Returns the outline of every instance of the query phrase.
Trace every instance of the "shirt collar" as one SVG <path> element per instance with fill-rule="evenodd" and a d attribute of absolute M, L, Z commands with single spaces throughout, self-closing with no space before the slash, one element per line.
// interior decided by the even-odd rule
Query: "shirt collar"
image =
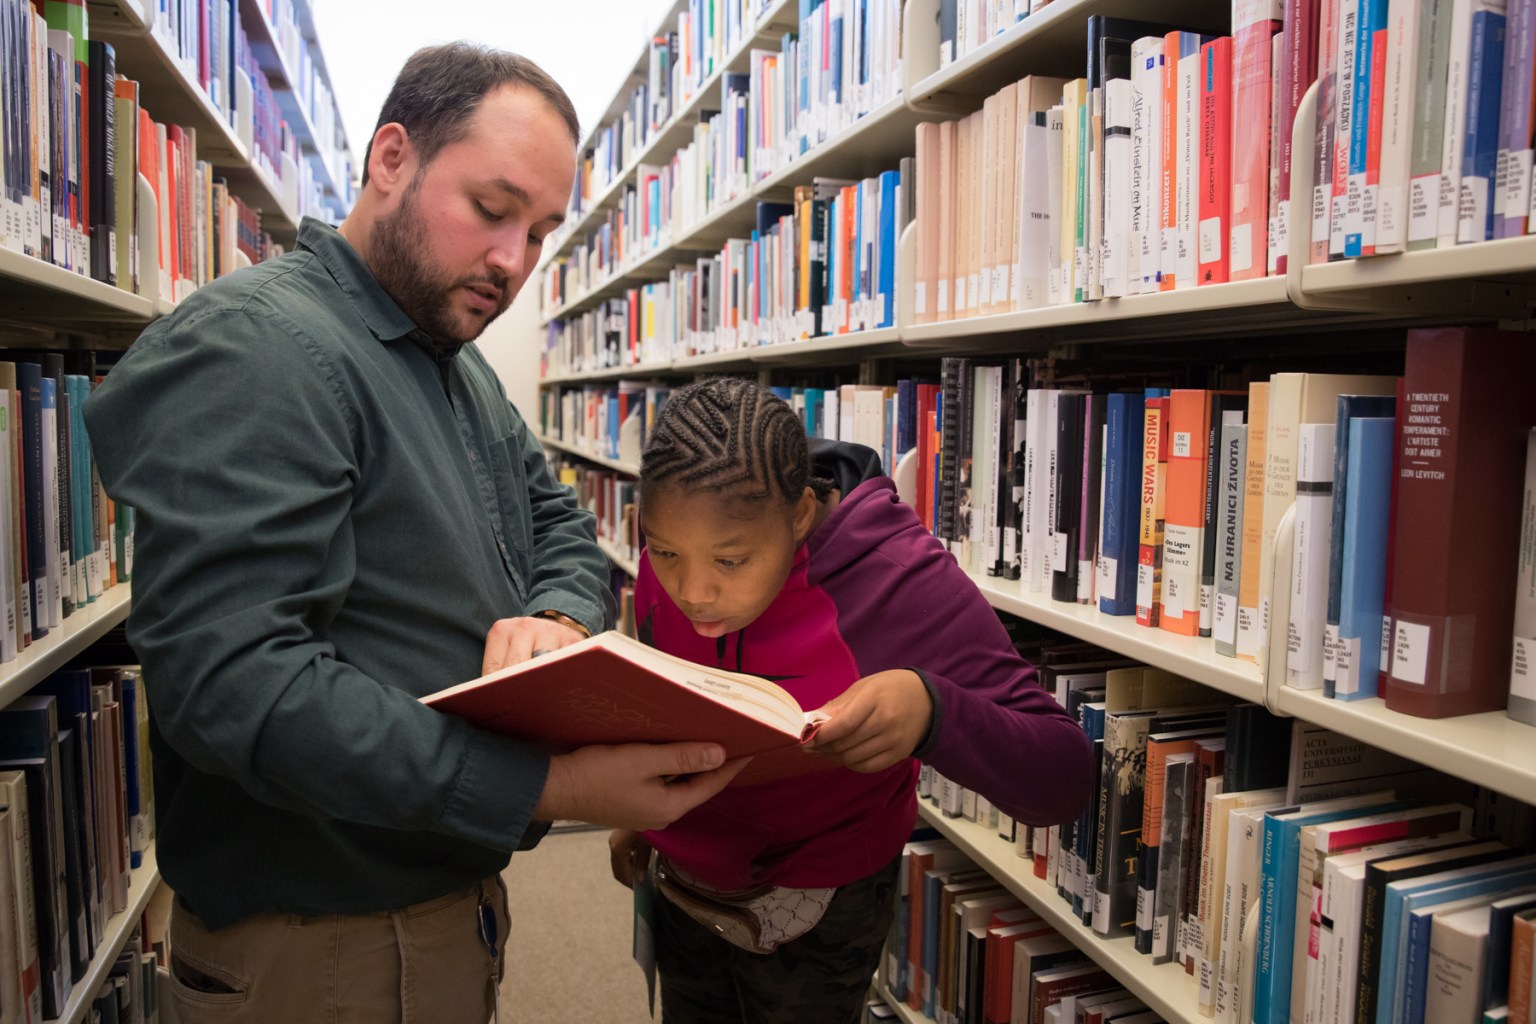
<path fill-rule="evenodd" d="M 337 229 L 317 219 L 307 216 L 302 219 L 297 242 L 299 248 L 311 252 L 327 270 L 375 336 L 382 341 L 389 341 L 420 333 L 417 326 L 382 287 L 359 253 Z"/>

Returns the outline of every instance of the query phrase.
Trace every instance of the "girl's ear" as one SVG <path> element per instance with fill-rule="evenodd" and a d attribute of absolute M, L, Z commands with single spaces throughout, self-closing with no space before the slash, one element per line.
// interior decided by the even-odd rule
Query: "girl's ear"
<path fill-rule="evenodd" d="M 806 541 L 815 524 L 819 502 L 812 487 L 806 487 L 794 507 L 793 518 L 795 544 L 797 548 Z"/>

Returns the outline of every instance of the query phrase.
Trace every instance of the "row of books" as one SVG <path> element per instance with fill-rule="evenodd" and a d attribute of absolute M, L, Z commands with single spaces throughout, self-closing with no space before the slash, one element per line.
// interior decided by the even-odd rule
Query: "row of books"
<path fill-rule="evenodd" d="M 291 4 L 265 5 L 288 55 L 290 73 L 298 80 L 287 83 L 299 98 L 317 134 L 313 140 L 302 139 L 284 117 L 277 96 L 249 38 L 238 0 L 155 0 L 156 10 L 151 31 L 192 81 L 196 83 L 249 151 L 251 162 L 282 187 L 291 209 L 320 215 L 327 208 L 324 186 L 316 180 L 303 153 L 308 140 L 326 162 L 348 208 L 350 204 L 350 157 L 339 141 L 339 118 L 335 101 L 304 47 L 294 63 L 293 41 L 301 36 Z M 83 0 L 59 0 L 66 4 L 83 6 Z"/>
<path fill-rule="evenodd" d="M 109 43 L 86 40 L 82 13 L 66 29 L 64 15 L 84 10 L 66 3 L 49 4 L 51 23 L 22 0 L 0 0 L 0 25 L 5 26 L 2 74 L 15 86 L 2 110 L 7 142 L 0 171 L 5 216 L 0 223 L 0 240 L 6 247 L 138 294 L 150 293 L 149 282 L 158 281 L 151 296 L 173 301 L 244 259 L 253 263 L 275 250 L 269 236 L 261 229 L 259 212 L 232 195 L 208 162 L 196 159 L 196 132 L 189 127 L 156 122 L 139 102 L 138 83 L 115 74 L 115 52 Z M 138 252 L 138 226 L 143 217 L 157 218 L 155 253 Z M 149 184 L 156 206 L 140 211 L 136 183 L 141 178 Z"/>
<path fill-rule="evenodd" d="M 133 510 L 108 499 L 96 473 L 81 410 L 96 380 L 89 374 L 66 372 L 66 361 L 60 353 L 47 353 L 36 360 L 0 361 L 0 433 L 10 440 L 0 448 L 0 588 L 0 661 L 13 661 L 21 650 L 59 628 L 116 584 L 132 579 Z"/>
<path fill-rule="evenodd" d="M 284 60 L 287 71 L 287 85 L 299 101 L 312 129 L 314 148 L 327 167 L 342 211 L 351 209 L 352 157 L 334 97 L 323 66 L 314 58 L 299 16 L 300 3 L 308 0 L 262 0 L 260 6 L 270 26 L 275 48 Z"/>
<path fill-rule="evenodd" d="M 641 535 L 636 496 L 637 482 L 633 476 L 604 468 L 566 460 L 558 464 L 557 471 L 560 481 L 571 489 L 581 507 L 591 512 L 595 520 L 597 536 L 617 557 L 633 562 L 637 560 L 643 543 Z"/>
<path fill-rule="evenodd" d="M 939 36 L 939 66 L 943 68 L 979 48 L 997 35 L 1002 34 L 1029 15 L 1045 9 L 1052 0 L 1005 0 L 1001 4 L 988 0 L 942 0 L 938 6 Z"/>
<path fill-rule="evenodd" d="M 1118 984 L 1110 973 L 1091 960 L 1071 941 L 951 842 L 921 829 L 902 850 L 896 915 L 882 964 L 886 994 L 942 1024 L 1112 1024 L 1160 1024 L 1163 1018 Z"/>
<path fill-rule="evenodd" d="M 1325 0 L 1304 24 L 1317 49 L 1308 70 L 1318 81 L 1310 258 L 1313 262 L 1454 245 L 1526 234 L 1532 215 L 1532 153 L 1536 130 L 1536 6 L 1526 0 L 1461 0 L 1452 4 L 1418 0 L 1382 4 L 1358 0 Z"/>
<path fill-rule="evenodd" d="M 1496 878 L 1479 902 L 1486 923 L 1490 904 L 1507 893 L 1507 872 L 1526 870 L 1530 857 L 1510 862 L 1531 840 L 1531 809 L 1312 725 L 1273 716 L 1257 705 L 1235 703 L 1087 644 L 1046 640 L 1022 648 L 1039 666 L 1039 675 L 1100 748 L 1098 799 L 1075 823 L 1030 831 L 996 815 L 984 799 L 938 777 L 925 781 L 942 814 L 995 825 L 1032 873 L 1054 888 L 1083 926 L 1102 938 L 1126 937 L 1155 964 L 1174 961 L 1199 980 L 1199 1013 L 1224 1021 L 1345 1020 L 1480 1020 L 1482 1011 L 1518 994 L 1519 959 L 1510 957 L 1508 930 L 1481 944 L 1470 977 L 1437 969 L 1428 1015 L 1404 1016 L 1398 1000 L 1424 998 L 1428 945 L 1413 948 L 1384 931 L 1380 902 L 1364 897 L 1361 884 L 1377 860 L 1383 877 L 1407 879 L 1387 859 L 1434 849 L 1417 874 L 1451 868 L 1464 852 Z M 1451 1010 L 1476 1002 L 1475 1014 Z"/>
<path fill-rule="evenodd" d="M 577 317 L 552 320 L 546 329 L 545 372 L 576 372 L 611 367 L 652 365 L 691 356 L 892 326 L 895 320 L 897 242 L 909 218 L 910 193 L 904 183 L 912 162 L 903 160 L 903 168 L 861 180 L 821 178 L 795 189 L 793 203 L 757 203 L 757 228 L 750 238 L 728 240 L 717 254 L 674 265 L 666 281 L 634 287 Z M 545 276 L 546 302 L 556 309 L 569 291 L 562 264 L 556 264 Z"/>
<path fill-rule="evenodd" d="M 691 102 L 724 65 L 727 58 L 753 35 L 758 21 L 769 5 L 765 0 L 728 0 L 722 3 L 691 0 L 685 9 L 679 10 L 676 24 L 647 43 L 644 81 L 630 89 L 624 108 L 613 121 L 599 127 L 581 157 L 576 185 L 569 205 L 568 218 L 573 223 L 588 211 L 592 202 L 632 169 L 636 156 L 648 146 L 655 133 Z"/>
<path fill-rule="evenodd" d="M 108 932 L 108 920 L 127 909 L 131 871 L 139 866 L 154 834 L 148 746 L 148 711 L 137 666 L 103 666 L 62 669 L 0 710 L 0 913 L 0 1020 L 27 1022 L 59 1017 L 73 987 L 82 981 Z M 125 980 L 136 978 L 141 960 L 133 942 Z"/>
<path fill-rule="evenodd" d="M 626 380 L 608 384 L 595 384 L 576 387 L 543 389 L 541 393 L 540 436 L 555 440 L 598 458 L 619 461 L 637 470 L 651 426 L 670 393 L 671 386 L 663 383 Z"/>
<path fill-rule="evenodd" d="M 160 961 L 160 953 L 148 944 L 148 931 L 143 922 L 135 926 L 90 1003 L 89 1021 L 93 1024 L 159 1024 L 160 995 L 157 979 L 157 966 Z"/>
<path fill-rule="evenodd" d="M 720 110 L 703 113 L 693 129 L 693 139 L 662 164 L 639 165 L 616 206 L 547 275 L 558 279 L 544 289 L 546 313 L 617 273 L 637 256 L 663 248 L 726 204 L 745 198 L 755 185 L 896 95 L 899 85 L 895 0 L 855 4 L 845 0 L 819 0 L 803 20 L 800 38 L 786 34 L 780 52 L 751 50 L 749 72 L 722 74 Z"/>

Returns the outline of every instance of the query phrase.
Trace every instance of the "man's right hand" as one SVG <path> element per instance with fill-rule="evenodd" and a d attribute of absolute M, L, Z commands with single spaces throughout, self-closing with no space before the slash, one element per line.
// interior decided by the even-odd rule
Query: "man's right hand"
<path fill-rule="evenodd" d="M 545 787 L 532 816 L 538 820 L 575 820 L 636 831 L 662 829 L 724 788 L 750 759 L 746 757 L 722 764 L 724 752 L 717 743 L 681 742 L 664 744 L 589 745 L 566 754 L 551 756 Z"/>

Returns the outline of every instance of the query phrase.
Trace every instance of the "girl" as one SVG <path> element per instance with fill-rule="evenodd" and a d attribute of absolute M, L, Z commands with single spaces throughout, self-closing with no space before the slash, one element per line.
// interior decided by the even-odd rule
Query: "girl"
<path fill-rule="evenodd" d="M 1075 818 L 1089 795 L 1091 744 L 1037 680 L 981 594 L 895 491 L 868 447 L 807 439 L 799 418 L 785 402 L 750 381 L 715 377 L 680 388 L 665 402 L 643 455 L 639 503 L 646 540 L 634 595 L 641 639 L 692 661 L 769 677 L 829 716 L 808 746 L 836 763 L 828 770 L 755 785 L 734 785 L 659 832 L 613 832 L 610 842 L 615 877 L 631 885 L 655 848 L 658 901 L 655 939 L 665 1022 L 857 1022 L 894 912 L 898 857 L 915 824 L 918 761 L 985 796 L 1019 821 L 1043 826 Z"/>

